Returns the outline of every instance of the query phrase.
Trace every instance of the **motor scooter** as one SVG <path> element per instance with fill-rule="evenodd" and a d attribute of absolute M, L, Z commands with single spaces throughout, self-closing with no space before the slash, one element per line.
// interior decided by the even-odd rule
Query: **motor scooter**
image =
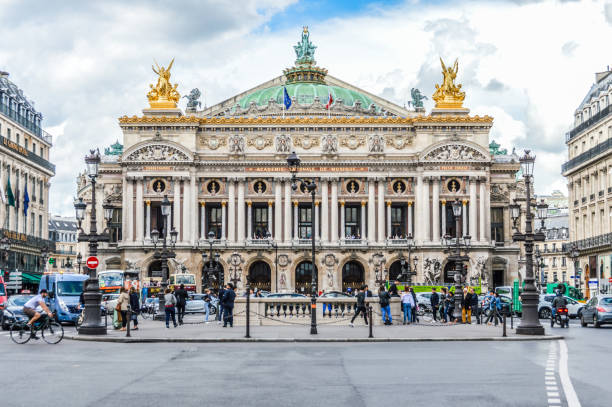
<path fill-rule="evenodd" d="M 551 327 L 553 327 L 555 322 L 562 328 L 564 327 L 569 328 L 569 313 L 567 308 L 565 307 L 561 307 L 556 309 L 556 311 L 555 315 L 551 320 Z"/>

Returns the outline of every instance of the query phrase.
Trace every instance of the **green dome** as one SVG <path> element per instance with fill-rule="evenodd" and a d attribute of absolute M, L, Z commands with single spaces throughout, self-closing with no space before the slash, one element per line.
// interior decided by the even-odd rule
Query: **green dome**
<path fill-rule="evenodd" d="M 288 95 L 300 105 L 309 105 L 313 103 L 316 96 L 318 96 L 320 103 L 324 105 L 327 103 L 330 92 L 336 103 L 340 98 L 345 106 L 354 106 L 356 101 L 360 101 L 362 109 L 368 109 L 374 102 L 367 96 L 359 92 L 350 89 L 318 83 L 302 82 L 267 88 L 258 90 L 245 96 L 238 102 L 242 109 L 246 109 L 250 106 L 251 102 L 255 102 L 259 106 L 266 106 L 271 98 L 279 104 L 283 103 L 283 88 L 286 88 Z"/>

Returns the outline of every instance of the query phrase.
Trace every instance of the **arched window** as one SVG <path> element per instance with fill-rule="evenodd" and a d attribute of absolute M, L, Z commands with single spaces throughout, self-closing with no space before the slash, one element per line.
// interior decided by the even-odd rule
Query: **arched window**
<path fill-rule="evenodd" d="M 269 265 L 265 262 L 261 261 L 257 261 L 250 266 L 249 273 L 249 280 L 251 288 L 257 288 L 261 290 L 270 291 L 271 289 L 271 270 Z"/>
<path fill-rule="evenodd" d="M 353 291 L 358 288 L 362 287 L 365 283 L 365 275 L 363 266 L 359 263 L 354 261 L 350 261 L 345 264 L 342 270 L 342 290 L 347 292 L 347 288 L 351 288 Z"/>
<path fill-rule="evenodd" d="M 295 272 L 295 291 L 304 294 L 310 294 L 312 289 L 312 275 L 313 269 L 311 261 L 305 261 L 297 265 Z M 318 270 L 315 265 L 315 278 L 318 283 Z"/>

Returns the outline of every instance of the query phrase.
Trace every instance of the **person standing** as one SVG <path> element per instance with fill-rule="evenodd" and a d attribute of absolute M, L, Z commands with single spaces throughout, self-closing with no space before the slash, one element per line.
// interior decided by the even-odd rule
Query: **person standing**
<path fill-rule="evenodd" d="M 463 289 L 462 302 L 461 301 L 462 310 L 462 324 L 467 324 L 465 323 L 471 324 L 471 294 L 466 286 Z"/>
<path fill-rule="evenodd" d="M 389 293 L 386 291 L 384 286 L 379 287 L 379 302 L 381 309 L 382 319 L 385 325 L 392 325 L 392 319 L 390 307 L 390 301 L 391 297 Z"/>
<path fill-rule="evenodd" d="M 390 286 L 389 288 L 389 292 L 390 296 L 395 297 L 399 297 L 398 288 L 399 283 L 400 285 L 400 281 L 396 279 Z"/>
<path fill-rule="evenodd" d="M 452 323 L 456 323 L 457 321 L 454 317 L 454 311 L 455 307 L 454 294 L 449 290 L 448 290 L 445 297 L 445 311 L 447 319 L 447 321 Z"/>
<path fill-rule="evenodd" d="M 472 315 L 474 316 L 477 324 L 481 324 L 480 311 L 479 304 L 479 300 L 478 296 L 475 292 L 474 288 L 470 287 L 469 291 L 471 295 L 470 302 L 470 307 Z"/>
<path fill-rule="evenodd" d="M 448 292 L 446 287 L 442 287 L 441 290 L 440 312 L 440 317 L 444 322 L 448 322 L 449 321 L 448 314 L 448 310 L 449 304 L 447 300 L 447 296 Z"/>
<path fill-rule="evenodd" d="M 403 325 L 410 324 L 412 320 L 412 310 L 415 304 L 412 294 L 410 292 L 408 287 L 405 287 L 404 292 L 401 298 L 401 300 L 403 311 Z"/>
<path fill-rule="evenodd" d="M 117 300 L 117 305 L 116 307 L 119 312 L 121 316 L 121 331 L 125 331 L 127 324 L 127 312 L 130 301 L 130 299 L 126 289 L 122 286 L 120 290 L 120 295 Z"/>
<path fill-rule="evenodd" d="M 349 325 L 354 328 L 354 321 L 360 313 L 362 314 L 366 325 L 368 325 L 367 313 L 366 302 L 366 290 L 364 289 L 368 286 L 361 288 L 361 290 L 357 290 L 358 292 L 356 296 L 356 300 L 357 304 L 355 309 L 355 313 Z"/>
<path fill-rule="evenodd" d="M 178 321 L 179 325 L 183 325 L 183 320 L 185 313 L 186 302 L 188 297 L 188 294 L 185 288 L 184 284 L 180 284 L 179 289 L 175 289 L 174 294 L 176 298 L 177 302 L 177 307 Z"/>
<path fill-rule="evenodd" d="M 169 328 L 169 322 L 171 318 L 173 323 L 175 328 L 178 326 L 176 320 L 176 311 L 175 307 L 177 302 L 176 298 L 169 288 L 166 288 L 164 297 L 165 305 L 165 316 L 166 328 Z"/>
<path fill-rule="evenodd" d="M 220 287 L 217 293 L 218 304 L 217 317 L 218 322 L 219 326 L 222 322 L 223 313 L 223 306 L 221 301 L 226 290 L 222 287 Z"/>
<path fill-rule="evenodd" d="M 135 288 L 131 286 L 129 296 L 129 302 L 131 310 L 131 319 L 133 322 L 134 327 L 131 329 L 138 330 L 138 315 L 140 311 L 140 302 L 138 294 Z"/>
<path fill-rule="evenodd" d="M 414 305 L 412 309 L 412 313 L 411 314 L 412 318 L 411 322 L 413 323 L 415 322 L 419 322 L 417 313 L 418 309 L 418 304 L 416 295 L 413 288 L 411 287 L 409 288 L 411 296 L 413 297 L 413 301 Z"/>
<path fill-rule="evenodd" d="M 234 303 L 236 296 L 233 285 L 230 283 L 228 283 L 224 291 L 223 296 L 220 302 L 223 307 L 223 327 L 227 327 L 228 322 L 231 328 L 233 326 L 233 313 Z"/>
<path fill-rule="evenodd" d="M 205 323 L 208 324 L 209 322 L 210 309 L 211 299 L 211 293 L 210 289 L 206 288 L 204 297 L 205 315 Z"/>
<path fill-rule="evenodd" d="M 435 321 L 437 320 L 436 315 L 438 311 L 438 307 L 440 302 L 440 298 L 437 293 L 435 286 L 434 288 L 433 286 L 432 291 L 430 298 L 430 304 L 432 309 L 433 319 Z"/>

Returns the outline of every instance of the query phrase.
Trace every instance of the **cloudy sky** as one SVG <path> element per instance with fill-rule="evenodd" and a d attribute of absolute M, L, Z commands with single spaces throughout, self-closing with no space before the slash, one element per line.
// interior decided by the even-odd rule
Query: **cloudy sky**
<path fill-rule="evenodd" d="M 5 70 L 44 115 L 44 127 L 56 137 L 51 160 L 58 166 L 51 192 L 51 212 L 72 216 L 76 174 L 83 169 L 82 157 L 90 147 L 104 148 L 122 137 L 116 119 L 125 114 L 133 116 L 148 106 L 145 94 L 155 75 L 150 71 L 153 58 L 165 66 L 174 56 L 173 78 L 183 95 L 196 86 L 203 91 L 207 105 L 212 105 L 278 75 L 295 60 L 291 46 L 298 41 L 302 25 L 310 26 L 311 40 L 317 45 L 316 60 L 334 76 L 402 105 L 409 99 L 409 90 L 415 86 L 430 96 L 441 77 L 438 56 L 450 61 L 460 58 L 459 80 L 467 94 L 465 104 L 475 114 L 488 114 L 496 118 L 491 137 L 507 148 L 532 148 L 536 153 L 536 189 L 539 194 L 566 187 L 559 170 L 566 157 L 564 135 L 572 123 L 573 113 L 594 80 L 594 73 L 612 65 L 609 43 L 612 36 L 612 1 L 531 1 L 527 0 L 489 1 L 371 1 L 358 0 L 336 1 L 274 0 L 107 1 L 103 2 L 0 0 L 0 70 Z"/>

